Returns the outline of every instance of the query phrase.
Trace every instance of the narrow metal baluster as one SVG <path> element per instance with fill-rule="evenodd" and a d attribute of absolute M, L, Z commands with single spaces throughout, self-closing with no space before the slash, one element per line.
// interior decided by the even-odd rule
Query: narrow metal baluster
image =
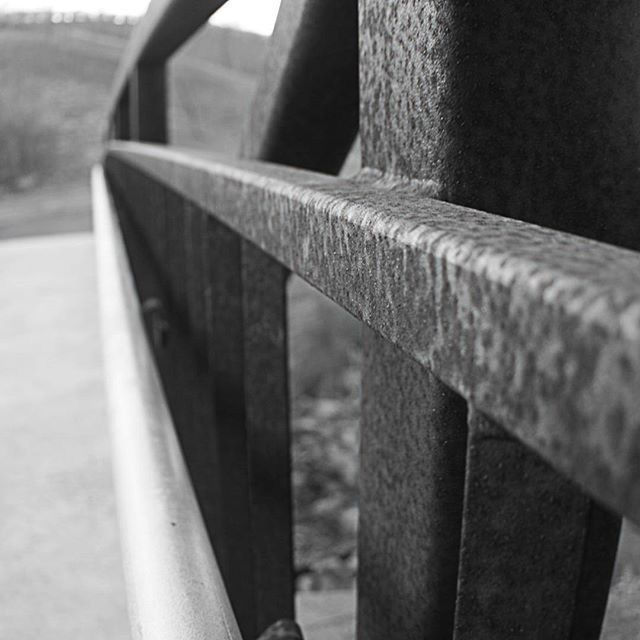
<path fill-rule="evenodd" d="M 130 136 L 132 140 L 160 143 L 168 142 L 167 97 L 166 66 L 163 62 L 157 64 L 139 64 L 132 76 L 129 83 L 130 117 Z"/>
<path fill-rule="evenodd" d="M 450 639 L 453 632 L 463 496 L 466 437 L 466 403 L 411 358 L 372 331 L 366 331 L 364 340 L 359 550 L 357 627 L 359 640 L 380 640 L 392 637 L 438 640 Z M 416 58 L 422 54 L 419 33 L 408 31 L 402 17 L 404 3 L 389 3 L 383 21 L 376 19 L 384 0 L 360 1 L 360 127 L 363 166 L 414 178 L 410 146 L 397 145 L 397 138 L 415 123 L 420 102 L 421 80 L 413 76 L 414 85 L 402 87 L 404 95 L 380 92 L 389 70 L 401 65 L 414 74 Z M 429 131 L 416 129 L 412 132 L 420 142 L 420 152 L 429 147 Z M 404 100 L 411 102 L 407 108 L 398 108 Z M 413 308 L 395 313 L 415 313 Z"/>
<path fill-rule="evenodd" d="M 535 454 L 505 433 L 503 429 L 473 409 L 470 418 L 464 517 L 455 635 L 457 639 L 545 638 L 598 639 L 611 571 L 615 555 L 619 519 L 597 505 Z"/>
<path fill-rule="evenodd" d="M 366 330 L 364 346 L 361 446 L 358 599 L 358 637 L 370 640 L 394 637 L 413 638 L 450 638 L 453 625 L 463 493 L 466 432 L 466 403 L 446 388 L 421 366 L 375 332 Z"/>

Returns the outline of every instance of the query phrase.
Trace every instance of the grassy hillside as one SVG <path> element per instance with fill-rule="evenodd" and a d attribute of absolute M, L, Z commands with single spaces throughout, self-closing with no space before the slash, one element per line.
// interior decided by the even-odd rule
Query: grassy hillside
<path fill-rule="evenodd" d="M 0 123 L 5 171 L 0 170 L 0 188 L 13 191 L 85 179 L 90 165 L 99 157 L 101 137 L 105 127 L 105 113 L 110 87 L 122 49 L 130 31 L 130 25 L 113 26 L 105 33 L 96 32 L 102 23 L 63 24 L 0 25 L 0 74 L 3 80 L 3 88 L 0 94 Z M 248 56 L 257 62 L 263 58 L 264 38 L 242 34 L 239 39 L 243 56 L 232 56 L 233 36 L 228 31 L 209 27 L 200 32 L 194 42 L 178 54 L 170 66 L 170 129 L 173 140 L 180 144 L 204 145 L 211 149 L 230 152 L 237 148 L 241 128 L 254 87 Z M 30 149 L 37 150 L 37 154 L 28 154 Z M 242 69 L 230 67 L 229 62 Z"/>

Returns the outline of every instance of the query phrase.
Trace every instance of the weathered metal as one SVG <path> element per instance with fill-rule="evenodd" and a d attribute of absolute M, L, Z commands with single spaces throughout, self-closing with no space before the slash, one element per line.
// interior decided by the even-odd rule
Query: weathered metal
<path fill-rule="evenodd" d="M 411 424 L 416 435 L 406 434 L 402 456 L 395 460 L 396 483 L 388 483 L 379 496 L 365 494 L 366 499 L 359 502 L 361 518 L 369 524 L 400 518 L 400 524 L 414 517 L 413 526 L 391 528 L 367 526 L 359 530 L 358 584 L 367 585 L 367 591 L 358 588 L 358 640 L 381 640 L 396 636 L 448 640 L 453 635 L 462 511 L 467 424 L 466 403 L 441 382 L 438 369 L 418 369 L 411 358 L 373 332 L 364 332 L 363 381 L 372 378 L 378 382 L 370 389 L 363 383 L 362 439 L 373 438 L 381 449 L 389 445 L 389 431 L 397 430 L 398 414 L 407 428 Z M 369 15 L 371 3 L 360 0 L 360 109 L 361 165 L 389 175 L 402 175 L 406 180 L 419 177 L 409 164 L 412 152 L 425 154 L 429 131 L 415 131 L 412 145 L 398 145 L 398 139 L 415 121 L 416 114 L 408 112 L 394 94 L 371 94 L 389 82 L 389 73 L 401 65 L 413 84 L 403 85 L 403 99 L 422 112 L 425 106 L 416 104 L 422 99 L 413 61 L 423 53 L 416 50 L 416 35 L 401 18 L 373 25 Z M 389 472 L 376 456 L 362 449 L 361 467 L 370 469 L 366 482 L 379 486 L 385 482 Z M 379 587 L 375 582 L 380 576 L 380 565 L 385 566 L 390 580 L 403 594 L 402 598 L 388 600 L 386 607 L 379 597 Z M 420 468 L 424 471 L 415 478 L 408 495 L 396 490 L 405 468 Z M 414 49 L 401 58 L 383 59 L 381 48 Z M 398 264 L 377 264 L 375 269 L 398 273 Z M 404 548 L 410 549 L 413 562 L 410 567 L 403 559 Z M 398 510 L 398 502 L 404 506 L 410 494 L 411 506 Z M 405 381 L 406 389 L 399 395 L 399 380 Z M 399 14 L 404 11 L 404 3 L 394 3 Z M 429 446 L 414 446 L 420 438 Z M 415 307 L 404 313 L 416 313 Z"/>
<path fill-rule="evenodd" d="M 360 180 L 346 180 L 268 164 L 217 160 L 212 156 L 131 143 L 115 143 L 106 158 L 107 172 L 117 184 L 126 174 L 147 175 L 194 202 L 297 273 L 398 346 L 540 454 L 555 467 L 614 509 L 640 523 L 639 455 L 640 447 L 640 399 L 635 391 L 640 381 L 640 256 L 630 251 L 426 198 L 423 184 L 382 178 L 365 171 Z"/>
<path fill-rule="evenodd" d="M 390 3 L 385 0 L 284 0 L 245 136 L 243 156 L 330 173 L 337 172 L 356 133 L 359 65 L 363 173 L 355 180 L 142 145 L 113 145 L 105 163 L 114 188 L 130 208 L 123 220 L 140 297 L 158 299 L 169 336 L 156 348 L 156 358 L 203 509 L 244 635 L 253 636 L 277 618 L 292 616 L 285 291 L 288 270 L 299 274 L 365 322 L 361 491 L 359 637 L 368 640 L 391 636 L 477 638 L 548 637 L 580 640 L 598 637 L 620 521 L 581 490 L 640 524 L 640 255 L 551 230 L 562 230 L 636 249 L 640 248 L 640 181 L 640 94 L 634 61 L 640 53 L 640 12 L 633 4 L 608 1 L 586 14 L 571 6 L 416 0 Z M 166 142 L 165 60 L 222 2 L 156 1 L 133 40 L 119 72 L 112 104 L 116 136 Z M 465 399 L 472 409 L 467 435 Z M 490 215 L 441 201 L 492 211 Z"/>
<path fill-rule="evenodd" d="M 456 2 L 361 0 L 361 131 L 365 165 L 388 173 L 421 180 L 432 197 L 634 248 L 640 248 L 640 184 L 636 177 L 640 157 L 639 114 L 640 100 L 633 61 L 639 54 L 640 13 L 633 3 L 606 2 L 587 14 L 571 3 L 556 7 L 543 3 L 472 3 Z M 555 472 L 534 473 L 541 463 L 535 454 L 508 437 L 496 438 L 477 446 L 471 433 L 467 491 L 460 571 L 462 580 L 456 612 L 456 637 L 598 637 L 617 539 L 617 522 L 603 527 L 590 516 L 599 510 Z M 523 411 L 546 412 L 559 425 L 578 424 L 591 410 L 603 412 L 599 439 L 621 428 L 616 408 L 597 393 L 587 400 L 581 381 L 592 376 L 620 384 L 609 360 L 603 358 L 596 335 L 585 341 L 580 357 L 569 357 L 563 348 L 574 340 L 570 324 L 563 335 L 545 335 L 548 326 L 538 324 L 534 308 L 522 308 L 521 333 L 529 322 L 530 346 L 537 345 L 538 365 L 530 368 L 531 354 L 520 360 L 502 340 L 506 312 L 492 310 L 500 295 L 484 300 L 493 322 L 483 326 L 484 348 L 496 348 L 494 365 L 526 384 L 539 401 Z M 575 395 L 574 405 L 554 414 L 543 405 L 553 384 Z M 551 591 L 546 577 L 563 567 L 556 577 L 600 573 L 589 589 L 580 582 Z M 592 539 L 596 533 L 609 566 L 565 540 Z M 564 496 L 563 527 L 553 523 L 554 504 L 534 500 L 538 492 Z M 547 539 L 533 565 L 529 554 L 535 538 Z M 553 553 L 554 545 L 570 549 L 560 563 Z M 470 358 L 478 358 L 478 344 L 460 350 Z M 550 296 L 559 283 L 550 277 L 544 295 Z M 547 446 L 558 444 L 549 421 Z M 517 383 L 511 393 L 526 395 L 529 391 Z M 501 424 L 510 429 L 513 416 L 502 415 Z M 525 530 L 529 543 L 515 540 Z M 493 490 L 472 491 L 483 483 Z M 590 314 L 591 300 L 580 311 Z M 502 486 L 497 479 L 502 475 L 510 480 Z M 495 469 L 496 460 L 503 460 L 502 471 Z M 552 275 L 532 272 L 530 278 Z M 564 388 L 573 371 L 577 377 Z M 535 521 L 529 516 L 534 509 L 539 516 Z"/>
<path fill-rule="evenodd" d="M 637 168 L 640 164 L 640 99 L 636 63 L 640 55 L 640 12 L 635 1 L 606 0 L 586 12 L 576 1 L 557 5 L 541 2 L 527 3 L 408 0 L 396 2 L 361 0 L 361 142 L 370 167 L 428 181 L 433 197 L 635 249 L 640 248 L 640 221 L 637 214 L 640 192 Z"/>
<path fill-rule="evenodd" d="M 140 308 L 118 222 L 100 168 L 93 173 L 94 211 L 105 359 L 113 441 L 114 466 L 131 621 L 136 636 L 164 640 L 213 638 L 221 640 L 240 640 L 240 636 L 207 535 L 176 436 L 152 356 L 149 351 L 140 317 Z"/>

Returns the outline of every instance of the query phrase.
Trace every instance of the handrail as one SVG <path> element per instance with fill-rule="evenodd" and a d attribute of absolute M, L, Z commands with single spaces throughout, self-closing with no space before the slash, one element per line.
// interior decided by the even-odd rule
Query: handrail
<path fill-rule="evenodd" d="M 640 256 L 633 252 L 532 225 L 433 200 L 416 183 L 394 183 L 366 174 L 358 180 L 347 180 L 264 163 L 224 160 L 209 154 L 131 143 L 114 143 L 106 158 L 107 172 L 126 193 L 128 173 L 138 182 L 148 175 L 146 190 L 156 182 L 191 200 L 284 264 L 430 369 L 438 377 L 596 497 L 640 523 L 640 435 L 635 418 L 640 414 Z"/>
<path fill-rule="evenodd" d="M 144 332 L 127 256 L 102 169 L 96 166 L 92 173 L 94 218 L 97 253 L 106 376 L 113 444 L 114 467 L 125 569 L 132 627 L 137 637 L 158 640 L 240 640 L 240 634 L 202 519 Z"/>
<path fill-rule="evenodd" d="M 224 4 L 225 0 L 152 0 L 147 12 L 136 26 L 121 58 L 115 77 L 108 103 L 107 121 L 111 120 L 128 81 L 139 64 L 156 64 L 165 61 L 192 35 L 201 27 L 214 12 Z"/>

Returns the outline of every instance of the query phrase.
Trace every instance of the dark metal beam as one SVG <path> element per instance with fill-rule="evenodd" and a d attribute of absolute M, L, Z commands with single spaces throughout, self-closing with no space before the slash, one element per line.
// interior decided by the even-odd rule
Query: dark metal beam
<path fill-rule="evenodd" d="M 149 176 L 194 202 L 321 290 L 415 359 L 568 476 L 615 509 L 640 523 L 640 396 L 640 256 L 636 253 L 528 224 L 436 201 L 424 195 L 423 184 L 365 175 L 361 180 L 346 180 L 268 164 L 220 160 L 211 155 L 131 143 L 114 143 L 107 157 L 107 172 L 116 182 L 132 172 Z"/>
<path fill-rule="evenodd" d="M 166 65 L 163 63 L 139 65 L 133 71 L 129 86 L 129 106 L 130 136 L 132 140 L 148 142 L 163 143 L 168 143 L 168 103 L 166 73 Z"/>

